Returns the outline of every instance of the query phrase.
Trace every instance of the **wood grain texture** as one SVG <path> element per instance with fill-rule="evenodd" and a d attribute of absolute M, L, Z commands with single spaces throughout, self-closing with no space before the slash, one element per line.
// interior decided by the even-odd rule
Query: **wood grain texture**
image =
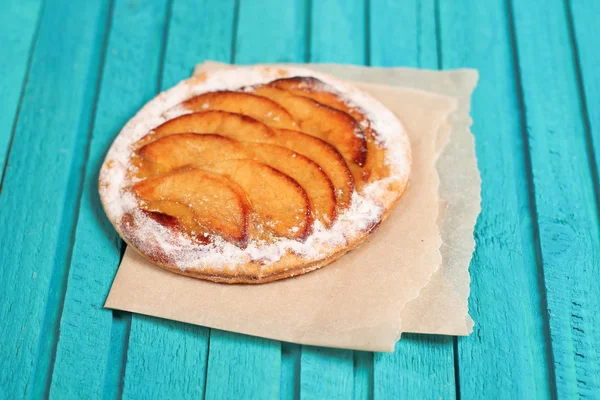
<path fill-rule="evenodd" d="M 354 351 L 354 384 L 353 391 L 354 389 L 353 398 L 354 400 L 373 399 L 374 391 L 374 368 L 373 366 L 374 352 Z"/>
<path fill-rule="evenodd" d="M 431 399 L 452 399 L 456 396 L 455 385 L 454 356 L 451 337 L 427 335 L 405 334 L 397 344 L 393 354 L 375 353 L 374 399 L 393 399 L 408 398 Z"/>
<path fill-rule="evenodd" d="M 240 2 L 235 48 L 233 59 L 236 63 L 242 64 L 286 62 L 303 62 L 305 58 L 307 49 L 306 42 L 306 36 L 308 0 L 291 0 L 284 3 L 276 0 L 245 0 Z"/>
<path fill-rule="evenodd" d="M 209 330 L 203 327 L 135 315 L 132 318 L 123 393 L 123 398 L 198 398 L 204 394 L 207 371 L 206 367 L 208 354 Z M 164 90 L 181 80 L 189 77 L 195 64 L 206 59 L 214 59 L 226 61 L 230 58 L 235 7 L 233 1 L 213 2 L 209 1 L 199 2 L 188 0 L 173 0 L 169 10 L 164 12 L 170 19 L 164 31 L 165 36 L 163 66 L 160 82 L 160 89 Z M 148 353 L 150 346 L 153 351 Z"/>
<path fill-rule="evenodd" d="M 388 354 L 381 353 L 374 356 L 374 399 L 401 398 L 454 398 L 456 389 L 454 375 L 454 355 L 452 338 L 446 337 L 432 339 L 426 335 L 405 335 L 396 345 L 394 353 Z M 434 1 L 417 1 L 417 0 L 400 3 L 383 0 L 375 0 L 371 2 L 370 17 L 370 61 L 373 66 L 404 66 L 437 69 L 438 65 L 437 43 Z"/>
<path fill-rule="evenodd" d="M 33 53 L 28 81 L 24 91 L 19 119 L 0 197 L 0 248 L 4 250 L 0 262 L 0 282 L 3 300 L 0 304 L 0 320 L 6 322 L 2 326 L 3 342 L 0 351 L 0 398 L 31 396 L 45 383 L 55 339 L 71 249 L 73 229 L 78 207 L 82 176 L 81 169 L 84 164 L 91 117 L 95 101 L 100 59 L 108 11 L 107 3 L 94 3 L 82 8 L 71 2 L 58 0 L 47 2 L 42 17 L 37 41 Z"/>
<path fill-rule="evenodd" d="M 475 229 L 476 249 L 470 268 L 472 278 L 469 310 L 475 322 L 474 334 L 458 340 L 459 355 L 460 392 L 465 398 L 484 397 L 517 398 L 548 398 L 551 392 L 548 352 L 544 332 L 545 301 L 540 294 L 541 284 L 534 252 L 533 233 L 529 216 L 530 208 L 522 136 L 521 116 L 511 43 L 510 20 L 505 1 L 481 2 L 474 0 L 465 2 L 465 8 L 457 7 L 453 1 L 441 1 L 439 15 L 441 40 L 441 58 L 444 68 L 473 67 L 480 71 L 480 80 L 472 101 L 473 131 L 476 137 L 476 147 L 482 179 L 482 211 Z"/>
<path fill-rule="evenodd" d="M 0 98 L 0 148 L 0 190 L 5 163 L 13 131 L 18 115 L 18 106 L 21 99 L 22 90 L 29 68 L 30 56 L 36 36 L 42 5 L 42 0 L 12 0 L 1 3 L 2 11 L 0 15 L 0 38 L 2 38 L 2 46 L 0 50 L 0 59 L 11 61 L 0 63 L 0 93 L 4 93 Z"/>
<path fill-rule="evenodd" d="M 370 65 L 377 66 L 399 66 L 421 68 L 437 69 L 438 58 L 434 0 L 412 0 L 406 1 L 384 0 L 370 0 L 368 41 Z"/>
<path fill-rule="evenodd" d="M 516 36 L 517 52 L 527 124 L 526 128 L 531 159 L 531 170 L 534 188 L 537 221 L 543 266 L 557 394 L 561 398 L 598 396 L 600 388 L 600 350 L 598 330 L 600 323 L 600 292 L 598 282 L 600 274 L 600 251 L 597 202 L 594 193 L 594 180 L 589 166 L 595 161 L 589 159 L 582 99 L 578 84 L 577 71 L 565 2 L 556 0 L 550 1 L 513 2 L 512 6 Z"/>
<path fill-rule="evenodd" d="M 281 359 L 279 342 L 261 338 L 246 336 L 224 331 L 220 331 L 213 329 L 211 333 L 210 350 L 208 364 L 207 385 L 205 398 L 210 400 L 245 399 L 278 399 L 280 386 L 279 374 Z"/>
<path fill-rule="evenodd" d="M 300 368 L 301 346 L 293 343 L 281 343 L 281 364 L 280 387 L 280 399 L 291 400 L 298 400 L 300 397 Z"/>
<path fill-rule="evenodd" d="M 600 166 L 600 106 L 600 71 L 598 67 L 600 63 L 600 52 L 598 52 L 598 41 L 596 25 L 596 16 L 600 14 L 600 3 L 595 1 L 587 0 L 568 1 L 569 11 L 570 27 L 572 31 L 572 45 L 575 51 L 580 88 L 580 96 L 583 96 L 582 102 L 584 123 L 588 139 L 588 149 L 590 156 L 596 162 L 592 172 L 596 187 L 596 200 L 598 203 L 599 193 L 598 187 L 600 183 L 598 173 Z M 600 327 L 595 331 L 600 335 Z"/>
<path fill-rule="evenodd" d="M 353 351 L 309 346 L 303 346 L 301 358 L 300 395 L 301 399 L 320 399 L 343 400 L 354 398 L 354 372 Z"/>
<path fill-rule="evenodd" d="M 118 322 L 113 322 L 113 311 L 102 308 L 120 259 L 121 240 L 105 216 L 99 200 L 97 186 L 99 168 L 113 139 L 127 121 L 157 90 L 157 79 L 162 56 L 160 47 L 165 19 L 166 0 L 159 0 L 141 5 L 133 5 L 123 0 L 115 1 L 107 46 L 101 86 L 89 149 L 89 159 L 87 165 L 73 252 L 62 314 L 50 395 L 54 398 L 99 398 L 112 392 L 118 395 L 119 375 L 115 376 L 109 373 L 114 370 L 121 372 L 121 353 L 113 359 L 111 353 L 122 351 L 127 332 L 119 329 Z M 119 364 L 109 365 L 111 361 Z"/>
<path fill-rule="evenodd" d="M 310 16 L 310 41 L 309 58 L 311 62 L 325 63 L 330 62 L 363 65 L 368 62 L 367 41 L 368 17 L 366 0 L 353 0 L 342 2 L 331 0 L 313 1 Z"/>
<path fill-rule="evenodd" d="M 122 399 L 190 399 L 201 398 L 205 390 L 205 366 L 207 355 L 208 330 L 193 325 L 139 315 L 134 315 L 132 319 Z"/>
<path fill-rule="evenodd" d="M 207 0 L 198 1 L 188 0 L 171 0 L 172 4 L 168 29 L 165 33 L 167 37 L 164 53 L 162 80 L 162 90 L 172 87 L 180 81 L 190 77 L 196 64 L 208 59 L 213 60 L 227 62 L 231 60 L 234 29 L 234 21 L 236 17 L 236 0 L 211 1 Z"/>

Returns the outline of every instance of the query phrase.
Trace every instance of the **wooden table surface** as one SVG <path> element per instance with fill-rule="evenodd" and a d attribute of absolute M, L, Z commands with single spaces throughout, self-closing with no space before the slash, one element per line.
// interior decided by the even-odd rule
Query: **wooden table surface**
<path fill-rule="evenodd" d="M 404 0 L 311 0 L 152 0 L 85 1 L 81 0 L 0 0 L 0 291 L 0 398 L 110 399 L 117 398 L 297 399 L 538 398 L 600 398 L 600 265 L 598 164 L 600 160 L 600 2 L 595 0 Z M 121 126 L 157 92 L 190 75 L 193 64 L 206 59 L 240 63 L 279 62 L 333 62 L 380 66 L 406 66 L 439 69 L 474 67 L 482 74 L 473 101 L 474 132 L 482 177 L 482 212 L 475 230 L 477 248 L 470 267 L 472 278 L 470 312 L 477 324 L 470 338 L 406 335 L 391 355 L 298 346 L 101 308 L 120 260 L 123 245 L 104 215 L 97 195 L 97 174 L 106 151 Z"/>

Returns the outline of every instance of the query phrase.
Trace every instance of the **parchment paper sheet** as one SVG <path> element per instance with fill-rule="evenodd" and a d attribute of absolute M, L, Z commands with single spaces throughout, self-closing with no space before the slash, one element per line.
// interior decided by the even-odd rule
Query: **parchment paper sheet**
<path fill-rule="evenodd" d="M 468 265 L 474 220 L 478 212 L 479 181 L 476 168 L 471 135 L 468 129 L 468 113 L 459 99 L 460 111 L 452 121 L 450 116 L 457 106 L 456 99 L 411 89 L 372 85 L 361 85 L 362 89 L 369 91 L 397 114 L 411 136 L 414 161 L 411 183 L 398 208 L 368 242 L 322 270 L 296 278 L 258 286 L 232 286 L 215 284 L 175 275 L 150 264 L 129 248 L 121 265 L 106 303 L 106 307 L 119 309 L 233 331 L 298 343 L 378 351 L 392 351 L 401 331 L 411 331 L 462 334 L 469 333 L 466 304 L 468 293 Z M 468 259 L 462 263 L 441 247 L 445 265 L 429 280 L 441 263 L 439 248 L 441 241 L 437 224 L 440 207 L 435 159 L 453 127 L 452 144 L 463 150 L 464 143 L 454 143 L 460 123 L 464 123 L 467 151 L 451 164 L 454 173 L 478 177 L 467 182 L 476 188 L 470 192 L 463 187 L 448 191 L 448 182 L 443 180 L 440 190 L 449 201 L 444 221 L 459 220 L 456 228 L 441 228 L 442 236 L 448 245 L 460 249 L 459 256 L 468 251 Z M 457 211 L 466 207 L 457 206 L 459 196 L 451 196 L 456 191 L 468 194 L 475 192 L 475 207 L 468 203 L 473 217 L 464 222 Z M 366 68 L 329 66 L 351 72 L 355 76 L 349 77 L 334 71 L 329 72 L 347 79 L 355 79 Z M 470 72 L 442 73 L 460 78 L 448 82 L 461 83 Z M 420 291 L 428 283 L 423 292 L 431 295 L 416 299 Z M 399 73 L 395 70 L 382 70 L 384 76 Z M 465 96 L 467 106 L 474 81 Z M 446 156 L 444 152 L 438 164 L 440 170 Z M 443 235 L 455 229 L 459 235 Z M 465 167 L 470 171 L 460 170 L 468 159 Z M 213 69 L 215 64 L 203 65 Z M 379 81 L 390 83 L 388 78 Z"/>
<path fill-rule="evenodd" d="M 410 302 L 402 312 L 403 331 L 410 332 L 456 335 L 467 335 L 472 332 L 473 322 L 468 313 L 468 301 L 470 282 L 468 268 L 475 246 L 473 231 L 479 213 L 481 200 L 480 193 L 481 182 L 476 160 L 474 138 L 470 131 L 471 119 L 469 115 L 471 95 L 477 83 L 478 71 L 465 69 L 440 72 L 406 68 L 378 68 L 325 64 L 308 64 L 309 68 L 349 80 L 419 89 L 456 98 L 458 102 L 458 108 L 451 118 L 450 125 L 442 129 L 452 128 L 451 139 L 437 163 L 437 167 L 441 182 L 440 187 L 440 197 L 448 204 L 440 231 L 443 243 L 441 250 L 443 261 L 441 268 L 436 272 L 427 286 L 423 288 L 418 298 Z M 450 136 L 440 131 L 439 150 L 443 148 Z"/>

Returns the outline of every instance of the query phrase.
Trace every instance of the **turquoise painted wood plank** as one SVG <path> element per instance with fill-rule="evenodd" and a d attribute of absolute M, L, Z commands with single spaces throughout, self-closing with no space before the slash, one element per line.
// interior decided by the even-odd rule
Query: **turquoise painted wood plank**
<path fill-rule="evenodd" d="M 288 343 L 281 343 L 281 364 L 280 387 L 280 399 L 291 400 L 298 400 L 300 397 L 300 368 L 301 346 L 296 344 Z"/>
<path fill-rule="evenodd" d="M 368 63 L 367 32 L 369 27 L 367 23 L 368 19 L 368 2 L 364 0 L 354 0 L 341 2 L 333 0 L 312 1 L 310 20 L 310 42 L 309 57 L 311 62 L 330 62 L 362 65 Z"/>
<path fill-rule="evenodd" d="M 281 343 L 212 329 L 211 334 L 206 397 L 210 399 L 245 398 L 253 398 L 260 399 L 286 396 L 280 390 L 281 386 L 290 382 L 282 383 L 281 358 Z M 264 1 L 240 1 L 237 17 L 236 33 L 232 58 L 236 62 L 242 64 L 264 62 L 296 61 L 304 59 L 305 51 L 306 5 L 300 1 L 292 2 L 284 6 L 276 0 Z M 231 382 L 246 382 L 248 386 L 241 386 Z M 256 376 L 261 377 L 263 383 L 257 384 Z M 292 371 L 292 384 L 295 379 Z M 293 366 L 296 361 L 290 360 Z"/>
<path fill-rule="evenodd" d="M 588 141 L 591 145 L 590 150 L 593 154 L 596 164 L 595 179 L 598 186 L 598 169 L 600 169 L 600 106 L 600 72 L 598 66 L 600 62 L 600 54 L 598 50 L 598 42 L 596 25 L 597 17 L 600 13 L 600 3 L 592 0 L 578 0 L 568 2 L 573 33 L 575 42 L 577 59 L 582 88 L 580 89 L 584 97 L 584 117 L 587 121 Z M 600 335 L 600 327 L 597 327 L 596 336 Z"/>
<path fill-rule="evenodd" d="M 450 399 L 455 398 L 455 385 L 454 356 L 451 337 L 443 336 L 404 334 L 401 340 L 396 345 L 394 354 L 375 353 L 375 366 L 374 399 L 397 399 L 408 398 L 431 399 Z"/>
<path fill-rule="evenodd" d="M 374 399 L 403 398 L 436 399 L 451 399 L 456 397 L 456 387 L 454 361 L 453 341 L 452 337 L 440 337 L 425 335 L 405 334 L 397 344 L 393 353 L 375 353 L 374 358 Z"/>
<path fill-rule="evenodd" d="M 374 356 L 374 399 L 403 398 L 454 398 L 456 390 L 455 379 L 453 341 L 448 337 L 430 337 L 426 335 L 405 335 L 396 345 L 394 352 L 390 354 L 380 353 Z M 404 66 L 437 69 L 438 61 L 434 0 L 422 1 L 395 2 L 375 0 L 370 3 L 370 60 L 372 65 L 383 66 Z"/>
<path fill-rule="evenodd" d="M 198 398 L 205 392 L 206 367 L 208 352 L 209 332 L 208 328 L 135 315 L 132 318 L 123 393 L 123 398 Z M 208 59 L 226 61 L 230 60 L 234 15 L 234 1 L 213 2 L 209 1 L 199 2 L 188 0 L 172 0 L 166 36 L 161 83 L 161 89 L 166 89 L 177 82 L 190 76 L 196 63 Z"/>
<path fill-rule="evenodd" d="M 354 388 L 353 399 L 357 400 L 366 399 L 373 399 L 374 395 L 374 369 L 373 365 L 374 353 L 361 351 L 354 351 Z"/>
<path fill-rule="evenodd" d="M 600 106 L 600 73 L 598 67 L 600 63 L 597 35 L 594 28 L 597 22 L 595 16 L 600 15 L 600 3 L 591 1 L 571 1 L 567 3 L 570 7 L 571 27 L 575 41 L 578 69 L 580 76 L 580 93 L 583 97 L 584 115 L 588 137 L 588 149 L 591 158 L 595 159 L 595 168 L 592 175 L 595 180 L 596 200 L 598 205 L 599 190 L 600 148 Z M 597 344 L 600 339 L 600 326 L 596 323 L 585 333 L 592 337 L 592 343 Z"/>
<path fill-rule="evenodd" d="M 134 315 L 132 318 L 123 391 L 123 399 L 189 399 L 201 398 L 205 390 L 205 378 L 207 351 L 208 330 L 197 326 L 139 315 Z"/>
<path fill-rule="evenodd" d="M 437 43 L 435 17 L 435 0 L 411 0 L 407 1 L 371 0 L 369 16 L 369 34 L 370 64 L 374 66 L 399 66 L 437 69 Z"/>
<path fill-rule="evenodd" d="M 106 359 L 106 367 L 104 375 L 103 391 L 102 397 L 106 399 L 118 399 L 122 398 L 123 382 L 131 322 L 131 313 L 114 310 L 110 335 L 110 345 Z M 124 251 L 124 242 L 121 247 Z"/>
<path fill-rule="evenodd" d="M 246 0 L 240 2 L 239 19 L 237 30 L 234 58 L 235 62 L 243 64 L 286 62 L 303 62 L 306 58 L 307 47 L 306 43 L 308 0 L 291 0 L 284 3 L 276 0 Z"/>
<path fill-rule="evenodd" d="M 301 358 L 300 395 L 301 399 L 324 399 L 341 400 L 352 399 L 354 396 L 354 372 L 353 351 L 309 346 L 303 346 Z"/>
<path fill-rule="evenodd" d="M 594 193 L 594 180 L 589 166 L 595 161 L 589 158 L 582 99 L 579 87 L 566 6 L 563 1 L 547 1 L 513 2 L 513 10 L 518 59 L 527 124 L 528 143 L 531 155 L 531 166 L 547 303 L 557 392 L 559 397 L 597 397 L 600 392 L 600 316 L 597 312 L 600 308 L 600 251 L 597 200 Z"/>
<path fill-rule="evenodd" d="M 71 1 L 47 1 L 42 17 L 12 148 L 7 166 L 3 190 L 0 196 L 0 248 L 4 249 L 0 262 L 0 283 L 3 299 L 0 305 L 0 320 L 10 322 L 2 325 L 3 344 L 0 350 L 0 398 L 23 397 L 32 395 L 45 372 L 39 369 L 45 367 L 56 333 L 71 248 L 71 242 L 78 206 L 82 177 L 81 169 L 85 162 L 86 150 L 95 98 L 109 4 L 96 2 L 80 7 Z"/>
<path fill-rule="evenodd" d="M 440 1 L 441 60 L 444 68 L 474 67 L 480 71 L 480 80 L 472 101 L 473 131 L 476 137 L 476 147 L 482 179 L 482 211 L 475 230 L 477 246 L 470 268 L 472 280 L 471 286 L 470 311 L 475 323 L 474 334 L 458 340 L 459 360 L 460 392 L 463 397 L 536 398 L 549 398 L 553 390 L 548 366 L 550 361 L 544 322 L 545 306 L 539 268 L 536 262 L 531 222 L 525 158 L 517 83 L 511 40 L 510 20 L 505 1 L 466 1 L 463 7 L 456 7 L 456 2 Z"/>
<path fill-rule="evenodd" d="M 170 14 L 170 22 L 168 30 L 168 39 L 166 43 L 162 81 L 162 88 L 166 89 L 173 86 L 180 81 L 190 77 L 196 64 L 208 59 L 225 62 L 230 62 L 232 55 L 232 46 L 234 30 L 235 10 L 236 0 L 223 0 L 218 2 L 207 0 L 198 1 L 188 0 L 171 0 L 173 4 Z M 190 40 L 183 40 L 186 36 L 190 36 Z"/>
<path fill-rule="evenodd" d="M 89 149 L 89 158 L 85 171 L 84 185 L 76 231 L 75 240 L 61 320 L 60 331 L 53 370 L 50 394 L 52 398 L 118 398 L 122 358 L 127 337 L 128 319 L 113 319 L 113 311 L 102 308 L 120 260 L 121 240 L 104 214 L 97 192 L 98 171 L 111 142 L 126 122 L 157 90 L 157 79 L 161 63 L 161 49 L 165 20 L 167 0 L 158 0 L 141 4 L 133 4 L 125 0 L 116 0 L 114 7 L 107 46 L 99 96 Z"/>
<path fill-rule="evenodd" d="M 36 36 L 42 5 L 42 0 L 30 0 L 26 1 L 12 0 L 0 4 L 2 11 L 0 15 L 0 36 L 2 40 L 2 47 L 0 51 L 0 59 L 11 61 L 0 63 L 0 93 L 4 93 L 0 98 L 0 172 L 0 191 L 4 167 L 14 126 L 18 113 L 18 106 L 21 99 L 22 89 L 28 73 L 30 56 Z"/>
<path fill-rule="evenodd" d="M 279 342 L 261 338 L 241 335 L 234 333 L 212 329 L 211 336 L 205 398 L 210 400 L 245 399 L 279 399 L 280 379 L 279 375 L 281 359 Z"/>

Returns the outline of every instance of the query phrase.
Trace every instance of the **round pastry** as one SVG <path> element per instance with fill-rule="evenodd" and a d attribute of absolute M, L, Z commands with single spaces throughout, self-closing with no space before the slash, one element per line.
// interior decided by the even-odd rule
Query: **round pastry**
<path fill-rule="evenodd" d="M 407 185 L 411 166 L 410 143 L 398 119 L 377 100 L 339 80 L 307 69 L 255 66 L 223 69 L 193 77 L 160 94 L 146 105 L 128 122 L 112 144 L 100 172 L 99 191 L 106 214 L 123 239 L 149 261 L 172 272 L 217 282 L 234 283 L 263 283 L 303 274 L 327 265 L 364 241 L 395 207 Z"/>

